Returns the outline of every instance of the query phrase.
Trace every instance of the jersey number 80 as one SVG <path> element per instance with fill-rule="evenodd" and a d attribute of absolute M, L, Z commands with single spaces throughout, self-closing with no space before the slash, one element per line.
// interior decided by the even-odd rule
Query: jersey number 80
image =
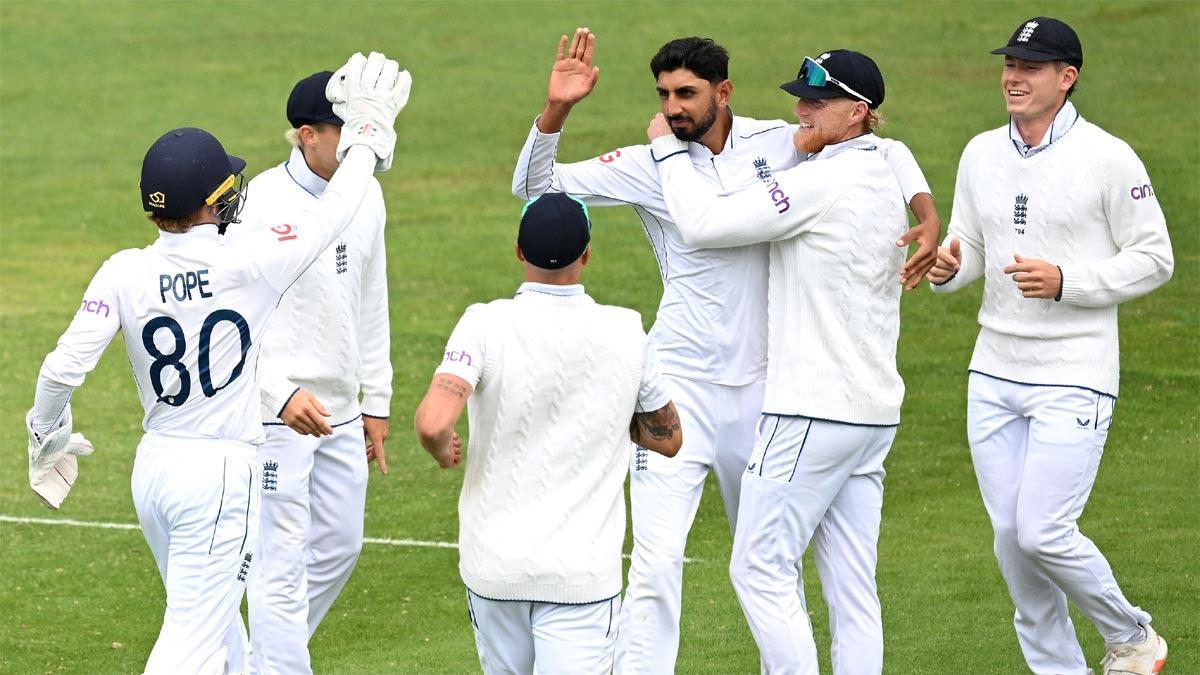
<path fill-rule="evenodd" d="M 242 372 L 251 343 L 248 323 L 237 311 L 222 309 L 213 312 L 206 317 L 200 329 L 198 363 L 201 388 L 205 397 L 211 397 L 237 379 Z M 183 405 L 191 393 L 191 375 L 182 361 L 186 346 L 184 333 L 179 323 L 171 316 L 159 316 L 146 323 L 142 332 L 142 341 L 148 353 L 155 358 L 149 369 L 151 384 L 159 401 L 175 407 Z M 214 387 L 210 371 L 210 350 L 212 333 L 215 327 L 223 321 L 232 323 L 239 332 L 241 355 L 226 383 Z M 170 365 L 177 373 L 179 378 L 179 391 L 173 394 L 165 394 L 162 382 L 162 370 Z M 167 354 L 160 351 L 154 341 L 155 334 L 162 329 L 168 329 L 174 338 L 174 349 Z"/>

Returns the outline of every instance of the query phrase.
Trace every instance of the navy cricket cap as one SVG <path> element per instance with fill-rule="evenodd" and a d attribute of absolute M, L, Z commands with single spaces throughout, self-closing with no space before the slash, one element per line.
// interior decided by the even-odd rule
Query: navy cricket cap
<path fill-rule="evenodd" d="M 992 51 L 993 54 L 1010 56 L 1028 61 L 1063 61 L 1081 70 L 1083 63 L 1082 46 L 1076 33 L 1069 25 L 1057 19 L 1039 16 L 1030 19 L 1022 23 L 1011 36 L 1006 46 Z"/>
<path fill-rule="evenodd" d="M 873 59 L 857 51 L 840 49 L 823 52 L 814 59 L 806 58 L 802 64 L 796 79 L 779 85 L 782 90 L 802 99 L 824 99 L 842 97 L 866 102 L 871 109 L 877 108 L 884 100 L 885 92 L 883 76 Z"/>
<path fill-rule="evenodd" d="M 294 129 L 306 124 L 328 123 L 342 127 L 343 121 L 334 114 L 331 103 L 326 96 L 326 85 L 334 73 L 322 70 L 299 81 L 294 87 L 288 99 L 286 112 L 288 120 Z"/>
<path fill-rule="evenodd" d="M 205 204 L 213 204 L 235 181 L 247 164 L 244 160 L 226 153 L 219 141 L 209 133 L 199 128 L 180 128 L 168 132 L 155 141 L 146 154 L 142 166 L 140 188 L 144 210 L 150 213 L 173 219 L 182 218 L 194 212 Z"/>
<path fill-rule="evenodd" d="M 564 268 L 580 258 L 590 243 L 590 222 L 585 204 L 574 197 L 561 193 L 546 193 L 525 205 L 521 218 L 517 242 L 526 261 L 539 268 L 553 270 Z"/>

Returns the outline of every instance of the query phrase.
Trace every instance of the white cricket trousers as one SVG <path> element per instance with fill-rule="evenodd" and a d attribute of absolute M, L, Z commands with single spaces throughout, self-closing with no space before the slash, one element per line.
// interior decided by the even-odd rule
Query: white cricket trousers
<path fill-rule="evenodd" d="M 1151 616 L 1129 602 L 1122 593 L 1108 563 L 1094 543 L 1080 532 L 1076 523 L 1085 506 L 1096 477 L 1115 402 L 1113 397 L 1078 387 L 1020 384 L 973 372 L 969 376 L 967 425 L 972 457 L 984 504 L 994 529 L 994 551 L 1016 609 L 1014 625 L 1028 667 L 1037 674 L 1083 674 L 1088 668 L 1068 613 L 1068 598 L 1091 620 L 1107 643 L 1124 643 L 1138 637 Z"/>
<path fill-rule="evenodd" d="M 883 492 L 884 462 L 896 433 L 896 427 L 859 426 L 802 417 L 762 414 L 754 451 L 743 474 L 740 507 L 730 568 L 732 582 L 760 652 L 763 672 L 774 675 L 818 673 L 817 653 L 805 603 L 801 567 L 803 555 L 811 540 L 823 593 L 829 608 L 833 672 L 846 675 L 868 675 L 882 673 L 883 655 L 882 619 L 875 578 Z"/>
<path fill-rule="evenodd" d="M 741 478 L 754 443 L 754 430 L 762 409 L 764 383 L 735 387 L 696 381 L 674 376 L 664 377 L 680 416 L 684 442 L 674 459 L 634 446 L 630 483 L 633 547 L 617 640 L 615 673 L 673 674 L 679 647 L 683 562 L 686 543 L 710 469 L 716 476 L 731 529 L 736 525 Z"/>
<path fill-rule="evenodd" d="M 607 675 L 612 672 L 614 643 L 620 606 L 619 596 L 587 604 L 565 604 L 541 602 L 492 600 L 477 595 L 467 589 L 468 610 L 474 631 L 481 666 L 485 675 Z"/>
<path fill-rule="evenodd" d="M 147 433 L 138 445 L 131 483 L 132 493 L 140 526 L 157 563 L 166 592 L 166 607 L 162 627 L 144 670 L 149 674 L 242 672 L 247 664 L 244 655 L 245 631 L 239 611 L 251 562 L 258 564 L 255 554 L 259 506 L 255 446 L 231 441 L 171 437 Z"/>
<path fill-rule="evenodd" d="M 259 559 L 249 587 L 250 633 L 255 671 L 259 673 L 312 673 L 307 643 L 352 574 L 362 547 L 368 469 L 361 417 L 335 427 L 332 435 L 319 438 L 302 435 L 283 425 L 266 425 L 267 440 L 259 452 L 263 494 Z"/>

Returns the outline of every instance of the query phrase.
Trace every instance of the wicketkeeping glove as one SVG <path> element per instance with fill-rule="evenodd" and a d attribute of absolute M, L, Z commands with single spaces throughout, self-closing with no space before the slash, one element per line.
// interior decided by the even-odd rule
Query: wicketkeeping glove
<path fill-rule="evenodd" d="M 95 449 L 82 434 L 71 432 L 72 422 L 69 407 L 64 414 L 64 423 L 57 429 L 41 437 L 33 431 L 31 422 L 32 410 L 25 416 L 28 439 L 29 473 L 30 486 L 48 507 L 58 509 L 76 480 L 78 471 L 76 455 L 90 455 Z"/>
<path fill-rule="evenodd" d="M 370 147 L 377 157 L 376 171 L 381 172 L 390 169 L 395 143 L 394 119 L 407 103 L 411 87 L 411 75 L 405 70 L 400 70 L 397 62 L 386 58 L 382 53 L 372 52 L 367 58 L 357 52 L 331 77 L 325 93 L 333 105 L 333 111 L 344 121 L 336 158 L 341 161 L 351 145 L 361 144 Z"/>

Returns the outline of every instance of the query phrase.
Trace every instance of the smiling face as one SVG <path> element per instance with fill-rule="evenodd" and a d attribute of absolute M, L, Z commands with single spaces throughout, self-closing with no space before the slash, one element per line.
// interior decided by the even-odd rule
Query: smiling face
<path fill-rule="evenodd" d="M 1001 81 L 1003 94 L 1009 114 L 1021 124 L 1037 123 L 1051 120 L 1064 103 L 1067 93 L 1078 77 L 1078 69 L 1061 61 L 1029 61 L 1006 55 Z"/>
<path fill-rule="evenodd" d="M 826 146 L 861 135 L 864 131 L 863 124 L 867 110 L 866 103 L 841 97 L 826 99 L 798 99 L 794 109 L 799 125 L 794 141 L 797 150 L 811 154 L 819 152 Z"/>
<path fill-rule="evenodd" d="M 656 87 L 660 98 L 661 110 L 676 137 L 685 141 L 699 141 L 712 127 L 719 113 L 726 109 L 733 85 L 727 80 L 714 84 L 683 68 L 671 71 L 663 71 L 658 75 Z"/>

